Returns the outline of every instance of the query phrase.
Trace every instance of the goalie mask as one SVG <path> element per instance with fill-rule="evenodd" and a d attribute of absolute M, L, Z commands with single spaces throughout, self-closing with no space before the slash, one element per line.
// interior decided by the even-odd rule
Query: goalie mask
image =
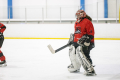
<path fill-rule="evenodd" d="M 86 18 L 86 14 L 84 10 L 78 10 L 75 15 L 77 19 L 77 22 L 80 22 L 85 16 Z"/>

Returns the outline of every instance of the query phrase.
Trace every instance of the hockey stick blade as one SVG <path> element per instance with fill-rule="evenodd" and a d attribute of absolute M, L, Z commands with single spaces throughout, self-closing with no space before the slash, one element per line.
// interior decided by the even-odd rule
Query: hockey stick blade
<path fill-rule="evenodd" d="M 55 52 L 55 51 L 50 44 L 46 47 L 48 47 L 52 54 L 56 53 Z"/>

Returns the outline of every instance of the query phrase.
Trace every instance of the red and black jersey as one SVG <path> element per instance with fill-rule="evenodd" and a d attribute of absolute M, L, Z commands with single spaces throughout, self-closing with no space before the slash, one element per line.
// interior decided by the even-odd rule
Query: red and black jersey
<path fill-rule="evenodd" d="M 3 33 L 5 31 L 6 27 L 4 24 L 0 23 L 0 32 Z"/>
<path fill-rule="evenodd" d="M 77 42 L 82 36 L 87 34 L 88 35 L 92 35 L 94 37 L 94 28 L 92 22 L 86 18 L 85 18 L 79 22 L 76 21 L 74 27 L 75 31 L 74 32 L 74 42 Z M 90 40 L 92 41 L 90 42 L 94 43 L 94 38 Z"/>
<path fill-rule="evenodd" d="M 6 27 L 4 24 L 0 23 L 0 35 L 1 33 L 0 38 L 0 49 L 2 47 L 4 39 L 4 37 L 2 33 L 5 31 Z M 5 61 L 6 59 L 1 50 L 0 51 L 0 59 L 1 61 Z"/>

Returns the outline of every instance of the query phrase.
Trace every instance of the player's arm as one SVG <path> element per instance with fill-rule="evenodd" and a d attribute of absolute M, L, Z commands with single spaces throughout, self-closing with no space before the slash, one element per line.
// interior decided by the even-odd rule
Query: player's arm
<path fill-rule="evenodd" d="M 88 42 L 90 45 L 90 43 L 94 37 L 94 29 L 93 25 L 91 21 L 88 21 L 88 24 L 86 24 L 86 28 L 87 34 L 84 35 L 87 37 L 87 38 L 84 44 L 88 46 Z"/>
<path fill-rule="evenodd" d="M 89 46 L 91 41 L 94 37 L 94 28 L 91 22 L 89 21 L 86 25 L 86 34 L 83 35 L 81 39 L 76 43 L 80 44 L 83 44 L 85 46 Z"/>
<path fill-rule="evenodd" d="M 5 31 L 6 27 L 5 25 L 1 24 L 0 25 L 0 33 L 3 33 Z"/>

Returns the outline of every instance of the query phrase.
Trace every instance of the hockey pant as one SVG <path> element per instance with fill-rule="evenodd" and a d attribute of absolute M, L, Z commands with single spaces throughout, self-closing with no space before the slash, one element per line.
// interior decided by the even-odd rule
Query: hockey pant
<path fill-rule="evenodd" d="M 81 64 L 78 57 L 80 56 L 77 54 L 76 55 L 76 50 L 74 46 L 72 45 L 70 45 L 69 50 L 69 56 L 71 63 L 70 67 L 69 65 L 68 67 L 68 71 L 73 72 L 79 70 L 81 66 Z"/>
<path fill-rule="evenodd" d="M 4 61 L 5 59 L 5 57 L 2 52 L 1 49 L 4 39 L 4 36 L 2 34 L 0 37 L 0 61 Z"/>

